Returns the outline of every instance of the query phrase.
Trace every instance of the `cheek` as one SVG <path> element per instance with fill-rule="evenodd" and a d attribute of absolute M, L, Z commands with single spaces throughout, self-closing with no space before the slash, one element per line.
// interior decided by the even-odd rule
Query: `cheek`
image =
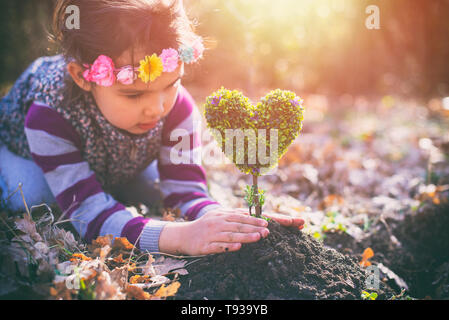
<path fill-rule="evenodd" d="M 174 106 L 175 105 L 178 94 L 179 89 L 177 88 L 172 88 L 174 89 L 170 89 L 166 96 L 164 103 L 164 116 L 165 116 L 171 111 Z"/>
<path fill-rule="evenodd" d="M 132 102 L 131 103 L 126 99 L 121 98 L 123 97 L 107 96 L 98 96 L 96 99 L 97 104 L 104 117 L 113 125 L 118 127 L 122 129 L 125 128 L 134 122 L 135 122 L 138 117 L 138 110 Z"/>

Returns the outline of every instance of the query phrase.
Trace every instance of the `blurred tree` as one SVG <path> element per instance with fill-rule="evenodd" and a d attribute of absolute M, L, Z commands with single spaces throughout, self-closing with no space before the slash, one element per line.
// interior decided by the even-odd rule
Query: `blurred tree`
<path fill-rule="evenodd" d="M 449 0 L 276 0 L 184 0 L 188 13 L 199 21 L 198 32 L 202 35 L 214 38 L 218 43 L 214 50 L 208 51 L 204 61 L 193 69 L 194 76 L 188 80 L 201 87 L 215 89 L 222 85 L 243 90 L 250 96 L 256 94 L 255 89 L 280 87 L 297 91 L 327 94 L 397 94 L 409 96 L 449 96 L 449 70 L 447 66 L 449 55 Z M 2 0 L 0 4 L 0 88 L 12 83 L 36 57 L 57 53 L 56 48 L 50 47 L 46 33 L 51 23 L 52 10 L 55 0 Z M 380 30 L 370 30 L 365 27 L 366 7 L 374 4 L 380 8 Z"/>
<path fill-rule="evenodd" d="M 12 84 L 15 80 L 33 60 L 40 56 L 52 53 L 54 49 L 48 50 L 49 46 L 46 33 L 50 26 L 54 0 L 4 0 L 0 2 L 0 71 L 0 87 Z"/>

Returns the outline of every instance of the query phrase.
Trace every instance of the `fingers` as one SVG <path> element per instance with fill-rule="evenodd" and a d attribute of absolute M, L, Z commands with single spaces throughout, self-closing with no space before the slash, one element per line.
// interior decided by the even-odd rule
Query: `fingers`
<path fill-rule="evenodd" d="M 242 243 L 236 243 L 216 242 L 211 242 L 207 247 L 205 251 L 205 254 L 210 254 L 227 252 L 231 252 L 238 251 L 241 247 Z"/>
<path fill-rule="evenodd" d="M 230 214 L 228 213 L 236 213 L 240 214 L 249 215 L 249 209 L 241 208 L 233 208 L 224 207 L 220 208 L 220 211 Z"/>
<path fill-rule="evenodd" d="M 287 227 L 296 227 L 300 229 L 302 229 L 304 224 L 304 220 L 303 219 L 286 215 L 273 213 L 264 213 L 263 215 L 276 221 L 280 224 Z"/>
<path fill-rule="evenodd" d="M 234 222 L 228 222 L 224 224 L 223 223 L 223 227 L 221 231 L 226 232 L 250 233 L 255 233 L 257 232 L 262 234 L 270 231 L 265 227 L 256 226 L 242 223 Z"/>
<path fill-rule="evenodd" d="M 246 243 L 250 243 L 258 241 L 263 237 L 267 237 L 269 233 L 267 229 L 266 231 L 260 232 L 247 233 L 229 232 L 222 232 L 217 234 L 215 239 L 219 242 L 233 242 Z"/>
<path fill-rule="evenodd" d="M 226 216 L 226 220 L 230 222 L 237 222 L 250 225 L 262 227 L 266 227 L 268 226 L 268 222 L 266 220 L 258 218 L 252 217 L 252 216 L 235 213 L 236 214 L 230 214 Z"/>
<path fill-rule="evenodd" d="M 300 229 L 302 229 L 304 226 L 305 221 L 303 219 L 297 218 L 293 218 L 292 221 L 292 226 L 297 227 Z"/>
<path fill-rule="evenodd" d="M 246 215 L 249 215 L 249 209 L 239 208 L 235 209 L 233 209 L 234 212 Z"/>

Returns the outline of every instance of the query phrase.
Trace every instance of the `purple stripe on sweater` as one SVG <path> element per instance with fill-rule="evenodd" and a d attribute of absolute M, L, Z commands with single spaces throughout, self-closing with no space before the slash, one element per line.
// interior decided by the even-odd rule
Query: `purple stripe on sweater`
<path fill-rule="evenodd" d="M 31 154 L 35 162 L 40 166 L 44 173 L 52 171 L 58 167 L 62 165 L 72 164 L 79 163 L 84 161 L 79 151 L 75 151 L 73 152 L 55 156 L 43 156 L 32 153 Z"/>
<path fill-rule="evenodd" d="M 128 241 L 135 245 L 136 247 L 140 248 L 140 241 L 137 241 L 138 238 L 142 231 L 144 227 L 150 219 L 141 216 L 132 219 L 124 226 L 121 233 L 121 237 L 125 237 L 129 240 Z"/>
<path fill-rule="evenodd" d="M 195 106 L 193 99 L 185 88 L 181 85 L 176 103 L 172 109 L 167 116 L 167 119 L 164 125 L 162 133 L 162 141 L 170 141 L 170 135 L 173 130 L 192 113 L 192 111 Z"/>
<path fill-rule="evenodd" d="M 114 206 L 101 212 L 97 217 L 88 224 L 87 230 L 84 239 L 89 243 L 93 240 L 97 238 L 99 235 L 101 228 L 106 220 L 108 218 L 113 214 L 118 211 L 124 210 L 126 209 L 124 205 L 120 203 L 116 203 Z"/>
<path fill-rule="evenodd" d="M 158 167 L 160 179 L 161 181 L 167 179 L 186 181 L 203 182 L 206 186 L 206 174 L 204 170 L 201 166 L 193 164 L 170 164 L 164 165 L 160 164 Z"/>
<path fill-rule="evenodd" d="M 189 135 L 189 142 L 190 150 L 199 146 L 201 146 L 201 141 L 200 132 L 196 131 Z M 172 147 L 183 141 L 183 137 L 178 135 L 177 140 L 173 141 L 169 141 L 171 132 L 166 138 L 165 136 L 162 142 L 162 146 L 167 147 Z"/>
<path fill-rule="evenodd" d="M 207 197 L 204 193 L 198 192 L 191 192 L 187 193 L 173 193 L 166 197 L 163 202 L 164 202 L 164 206 L 167 207 L 173 208 L 179 203 L 185 203 L 192 200 Z"/>
<path fill-rule="evenodd" d="M 33 103 L 30 107 L 26 116 L 25 123 L 25 127 L 30 129 L 41 130 L 53 135 L 64 139 L 73 142 L 76 147 L 81 148 L 82 145 L 81 140 L 78 134 L 72 126 L 56 111 L 48 107 L 37 105 Z"/>
<path fill-rule="evenodd" d="M 99 183 L 96 178 L 95 174 L 93 174 L 88 178 L 80 181 L 65 190 L 56 197 L 57 202 L 63 211 L 66 211 L 70 206 L 70 211 L 66 213 L 66 217 L 70 217 L 71 213 L 79 207 L 84 200 L 93 195 L 99 193 L 103 191 Z M 72 205 L 75 200 L 76 203 Z"/>
<path fill-rule="evenodd" d="M 196 219 L 196 217 L 201 209 L 206 206 L 212 204 L 219 204 L 218 202 L 214 201 L 206 200 L 206 201 L 199 203 L 195 205 L 188 209 L 184 217 L 191 221 Z"/>

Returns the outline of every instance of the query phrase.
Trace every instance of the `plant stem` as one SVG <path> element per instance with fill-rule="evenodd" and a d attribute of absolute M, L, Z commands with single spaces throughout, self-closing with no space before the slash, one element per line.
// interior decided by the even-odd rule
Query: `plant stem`
<path fill-rule="evenodd" d="M 253 175 L 253 183 L 254 197 L 255 203 L 256 217 L 261 217 L 262 213 L 262 209 L 259 203 L 258 183 L 258 177 L 257 175 Z"/>

